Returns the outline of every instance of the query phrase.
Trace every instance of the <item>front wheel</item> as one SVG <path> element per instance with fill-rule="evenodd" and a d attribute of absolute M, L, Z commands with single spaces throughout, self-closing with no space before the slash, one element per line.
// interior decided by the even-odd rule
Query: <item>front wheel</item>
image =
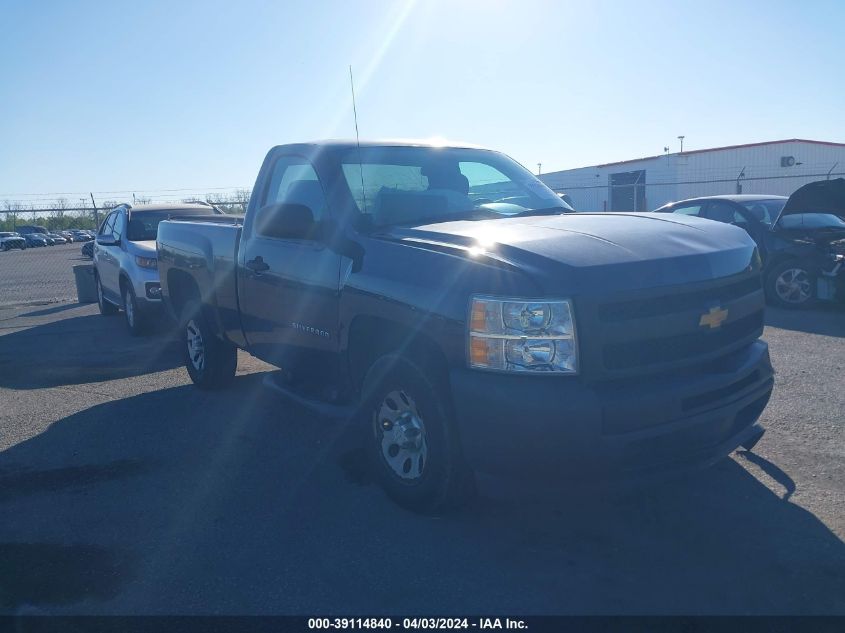
<path fill-rule="evenodd" d="M 237 366 L 237 347 L 220 339 L 209 326 L 198 301 L 190 301 L 184 308 L 181 321 L 183 330 L 183 346 L 185 353 L 185 365 L 194 384 L 201 389 L 218 389 L 227 386 L 234 378 Z"/>
<path fill-rule="evenodd" d="M 815 300 L 815 278 L 807 266 L 801 262 L 794 260 L 789 260 L 776 265 L 767 275 L 766 294 L 772 303 L 781 307 L 794 308 L 806 307 L 813 304 Z"/>
<path fill-rule="evenodd" d="M 118 307 L 109 302 L 104 296 L 102 284 L 98 275 L 96 275 L 97 298 L 100 314 L 106 316 L 112 316 L 118 313 Z"/>
<path fill-rule="evenodd" d="M 123 301 L 125 321 L 128 329 L 132 336 L 140 336 L 146 332 L 148 327 L 148 321 L 146 315 L 139 309 L 137 299 L 133 288 L 129 285 L 125 283 L 123 291 Z"/>
<path fill-rule="evenodd" d="M 391 354 L 379 358 L 366 374 L 363 387 L 363 409 L 367 449 L 375 475 L 388 495 L 400 505 L 413 510 L 426 513 L 438 512 L 462 504 L 474 490 L 472 473 L 465 464 L 445 389 L 437 384 L 412 360 Z"/>

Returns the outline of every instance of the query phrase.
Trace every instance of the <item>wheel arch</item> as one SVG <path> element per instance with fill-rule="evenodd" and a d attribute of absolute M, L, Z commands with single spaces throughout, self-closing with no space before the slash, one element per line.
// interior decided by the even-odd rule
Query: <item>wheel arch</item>
<path fill-rule="evenodd" d="M 195 278 L 185 271 L 177 268 L 171 268 L 167 273 L 167 284 L 168 288 L 167 299 L 175 317 L 179 318 L 185 305 L 190 301 L 195 300 L 202 303 L 202 296 L 198 284 Z"/>
<path fill-rule="evenodd" d="M 394 353 L 418 363 L 438 381 L 445 385 L 448 381 L 449 364 L 446 355 L 434 338 L 422 331 L 405 324 L 374 315 L 358 315 L 350 324 L 346 353 L 348 372 L 354 391 L 360 392 L 366 373 L 376 360 L 385 354 Z"/>

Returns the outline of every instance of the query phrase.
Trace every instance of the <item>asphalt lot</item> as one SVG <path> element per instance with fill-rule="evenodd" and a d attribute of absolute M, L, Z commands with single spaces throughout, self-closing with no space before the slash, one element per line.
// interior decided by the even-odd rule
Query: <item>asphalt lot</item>
<path fill-rule="evenodd" d="M 768 431 L 752 455 L 737 453 L 705 473 L 632 491 L 582 488 L 564 480 L 540 486 L 483 480 L 478 498 L 464 511 L 438 518 L 416 516 L 392 505 L 365 475 L 353 432 L 342 424 L 318 419 L 261 388 L 261 379 L 272 368 L 241 353 L 238 379 L 228 392 L 206 393 L 193 389 L 181 364 L 180 349 L 166 331 L 138 340 L 127 335 L 120 317 L 100 317 L 95 306 L 66 303 L 0 309 L 0 612 L 97 614 L 384 613 L 494 614 L 549 613 L 845 614 L 845 312 L 825 310 L 803 312 L 769 311 L 766 332 L 777 373 L 776 391 L 761 420 Z M 5 277 L 6 256 L 0 258 L 0 277 Z"/>
<path fill-rule="evenodd" d="M 0 306 L 21 305 L 45 302 L 76 301 L 76 289 L 72 265 L 90 263 L 91 259 L 81 256 L 82 242 L 61 245 L 0 252 Z"/>

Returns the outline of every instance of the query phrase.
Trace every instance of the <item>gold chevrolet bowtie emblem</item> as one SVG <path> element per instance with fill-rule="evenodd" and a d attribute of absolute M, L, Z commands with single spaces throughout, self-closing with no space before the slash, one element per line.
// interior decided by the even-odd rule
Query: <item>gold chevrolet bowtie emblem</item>
<path fill-rule="evenodd" d="M 719 327 L 727 318 L 728 314 L 728 310 L 717 306 L 711 308 L 708 312 L 702 315 L 699 322 L 699 326 L 707 326 L 712 329 Z"/>

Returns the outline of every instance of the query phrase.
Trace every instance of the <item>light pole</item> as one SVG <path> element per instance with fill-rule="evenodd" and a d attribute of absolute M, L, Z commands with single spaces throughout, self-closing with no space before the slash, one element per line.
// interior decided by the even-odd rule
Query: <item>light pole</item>
<path fill-rule="evenodd" d="M 680 135 L 676 138 L 678 138 L 680 142 L 680 153 L 683 153 L 683 142 L 685 137 L 684 135 Z"/>
<path fill-rule="evenodd" d="M 738 175 L 736 179 L 736 194 L 742 194 L 742 190 L 741 179 L 745 178 L 745 165 L 741 171 Z"/>
<path fill-rule="evenodd" d="M 541 173 L 542 163 L 540 162 L 537 163 L 538 169 L 538 176 L 540 176 L 542 172 Z"/>

